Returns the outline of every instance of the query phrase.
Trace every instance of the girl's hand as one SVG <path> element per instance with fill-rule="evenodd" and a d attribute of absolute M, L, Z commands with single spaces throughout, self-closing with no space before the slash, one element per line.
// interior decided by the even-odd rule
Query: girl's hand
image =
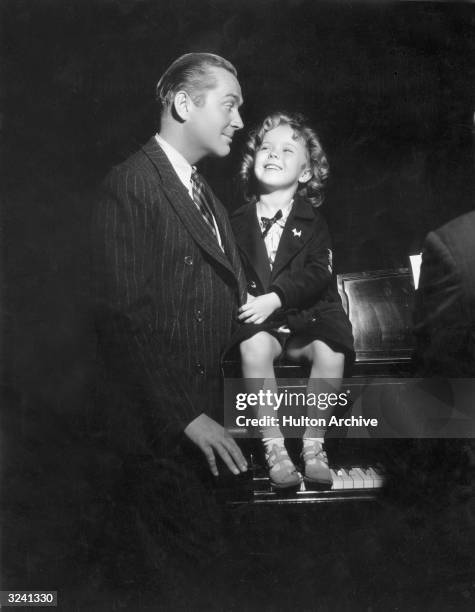
<path fill-rule="evenodd" d="M 246 323 L 254 323 L 258 324 L 264 322 L 275 310 L 279 309 L 282 305 L 280 298 L 275 292 L 272 292 L 255 298 L 251 301 L 249 301 L 239 309 L 240 314 L 238 318 Z"/>
<path fill-rule="evenodd" d="M 247 293 L 247 300 L 246 302 L 247 304 L 253 301 L 254 299 L 255 301 L 255 296 L 251 295 L 252 294 Z"/>

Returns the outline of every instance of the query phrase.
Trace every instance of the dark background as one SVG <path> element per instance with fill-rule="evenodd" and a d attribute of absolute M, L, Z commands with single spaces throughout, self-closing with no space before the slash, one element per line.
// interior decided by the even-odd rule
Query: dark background
<path fill-rule="evenodd" d="M 323 210 L 333 235 L 337 273 L 407 266 L 409 253 L 419 252 L 425 233 L 473 207 L 475 187 L 472 118 L 475 105 L 475 6 L 467 2 L 320 2 L 300 0 L 93 0 L 44 0 L 37 2 L 18 0 L 2 2 L 2 102 L 3 222 L 3 289 L 4 387 L 11 410 L 4 412 L 3 425 L 11 496 L 16 505 L 8 526 L 18 520 L 18 566 L 11 571 L 20 575 L 28 558 L 33 576 L 43 553 L 33 553 L 32 534 L 44 528 L 56 534 L 48 539 L 51 557 L 55 556 L 54 542 L 68 535 L 70 525 L 60 512 L 61 478 L 53 484 L 47 502 L 35 484 L 46 474 L 65 466 L 64 482 L 73 479 L 85 454 L 82 446 L 74 447 L 75 419 L 90 401 L 95 343 L 88 310 L 88 223 L 95 188 L 109 168 L 146 141 L 155 130 L 154 86 L 162 72 L 176 56 L 188 51 L 209 51 L 221 54 L 236 64 L 244 95 L 243 118 L 248 129 L 268 112 L 279 108 L 306 112 L 320 135 L 332 169 Z M 206 161 L 203 170 L 230 211 L 238 205 L 235 177 L 245 129 L 227 159 Z"/>
<path fill-rule="evenodd" d="M 474 206 L 475 177 L 471 128 L 475 99 L 475 8 L 471 3 L 381 2 L 319 2 L 292 0 L 231 1 L 47 0 L 38 3 L 16 0 L 2 3 L 3 156 L 5 196 L 4 205 L 4 330 L 14 340 L 6 366 L 12 376 L 33 377 L 36 370 L 35 393 L 64 385 L 67 393 L 82 387 L 81 368 L 74 360 L 88 336 L 79 332 L 87 288 L 88 222 L 93 190 L 110 167 L 148 139 L 156 127 L 154 87 L 161 73 L 176 56 L 192 50 L 208 50 L 224 55 L 237 65 L 245 99 L 242 116 L 248 128 L 274 108 L 305 111 L 317 128 L 332 165 L 324 211 L 332 231 L 337 272 L 408 266 L 408 254 L 419 251 L 425 233 Z M 229 210 L 238 205 L 235 177 L 245 131 L 241 132 L 228 159 L 208 161 L 203 169 Z"/>

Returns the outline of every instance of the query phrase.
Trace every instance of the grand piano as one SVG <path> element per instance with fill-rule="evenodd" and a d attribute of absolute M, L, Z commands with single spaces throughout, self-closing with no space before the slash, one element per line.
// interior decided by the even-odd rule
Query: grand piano
<path fill-rule="evenodd" d="M 413 273 L 407 268 L 338 274 L 338 287 L 343 305 L 352 323 L 355 342 L 356 358 L 351 378 L 356 386 L 362 378 L 410 377 L 413 373 L 411 358 L 413 350 L 412 317 L 415 287 Z M 372 500 L 384 486 L 385 480 L 384 466 L 378 460 L 378 444 L 381 440 L 333 438 L 329 435 L 326 443 L 333 479 L 332 489 L 323 491 L 307 490 L 303 482 L 300 490 L 287 493 L 272 490 L 265 468 L 261 444 L 255 439 L 241 439 L 240 444 L 248 459 L 250 470 L 239 477 L 223 478 L 218 484 L 218 495 L 227 505 L 246 504 L 250 505 L 327 503 L 335 501 Z M 308 372 L 304 365 L 292 364 L 282 359 L 275 364 L 276 379 L 294 379 L 296 389 L 304 390 Z M 239 378 L 241 374 L 239 361 L 229 361 L 224 364 L 223 373 L 226 378 Z M 286 443 L 290 455 L 299 468 L 301 442 L 297 439 L 288 439 Z"/>

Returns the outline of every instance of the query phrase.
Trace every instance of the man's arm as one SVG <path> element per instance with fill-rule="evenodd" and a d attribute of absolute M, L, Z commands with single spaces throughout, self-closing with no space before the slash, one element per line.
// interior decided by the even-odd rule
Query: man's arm
<path fill-rule="evenodd" d="M 152 416 L 159 435 L 176 436 L 203 410 L 195 404 L 186 387 L 187 375 L 170 366 L 165 345 L 156 327 L 150 281 L 153 276 L 152 266 L 156 265 L 156 234 L 157 212 L 151 208 L 150 186 L 145 178 L 136 173 L 114 170 L 109 177 L 98 205 L 94 222 L 94 252 L 95 274 L 101 314 L 100 327 L 119 370 L 130 374 L 129 379 L 138 385 L 137 392 L 143 394 L 146 402 L 154 407 Z"/>
<path fill-rule="evenodd" d="M 420 375 L 433 375 L 437 374 L 448 375 L 458 370 L 459 344 L 465 322 L 460 300 L 460 279 L 456 264 L 449 250 L 440 238 L 434 231 L 427 236 L 424 245 L 419 286 L 415 296 L 414 323 L 414 332 L 416 336 L 416 345 L 415 358 Z"/>
<path fill-rule="evenodd" d="M 414 320 L 416 333 L 421 333 L 442 328 L 446 325 L 456 323 L 458 308 L 458 300 L 460 293 L 460 280 L 455 261 L 446 246 L 435 232 L 431 232 L 427 237 L 424 244 L 419 285 L 416 295 L 415 312 Z"/>

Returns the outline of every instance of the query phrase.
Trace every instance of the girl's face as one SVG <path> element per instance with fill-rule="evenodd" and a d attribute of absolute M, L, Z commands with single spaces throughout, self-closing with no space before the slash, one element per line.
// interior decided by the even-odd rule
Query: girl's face
<path fill-rule="evenodd" d="M 301 137 L 295 138 L 293 129 L 288 125 L 282 124 L 265 133 L 262 144 L 257 151 L 254 163 L 254 170 L 255 176 L 262 190 L 266 192 L 272 192 L 282 189 L 297 188 L 299 182 L 307 182 L 311 177 L 311 172 L 308 166 L 308 160 L 307 149 Z"/>

